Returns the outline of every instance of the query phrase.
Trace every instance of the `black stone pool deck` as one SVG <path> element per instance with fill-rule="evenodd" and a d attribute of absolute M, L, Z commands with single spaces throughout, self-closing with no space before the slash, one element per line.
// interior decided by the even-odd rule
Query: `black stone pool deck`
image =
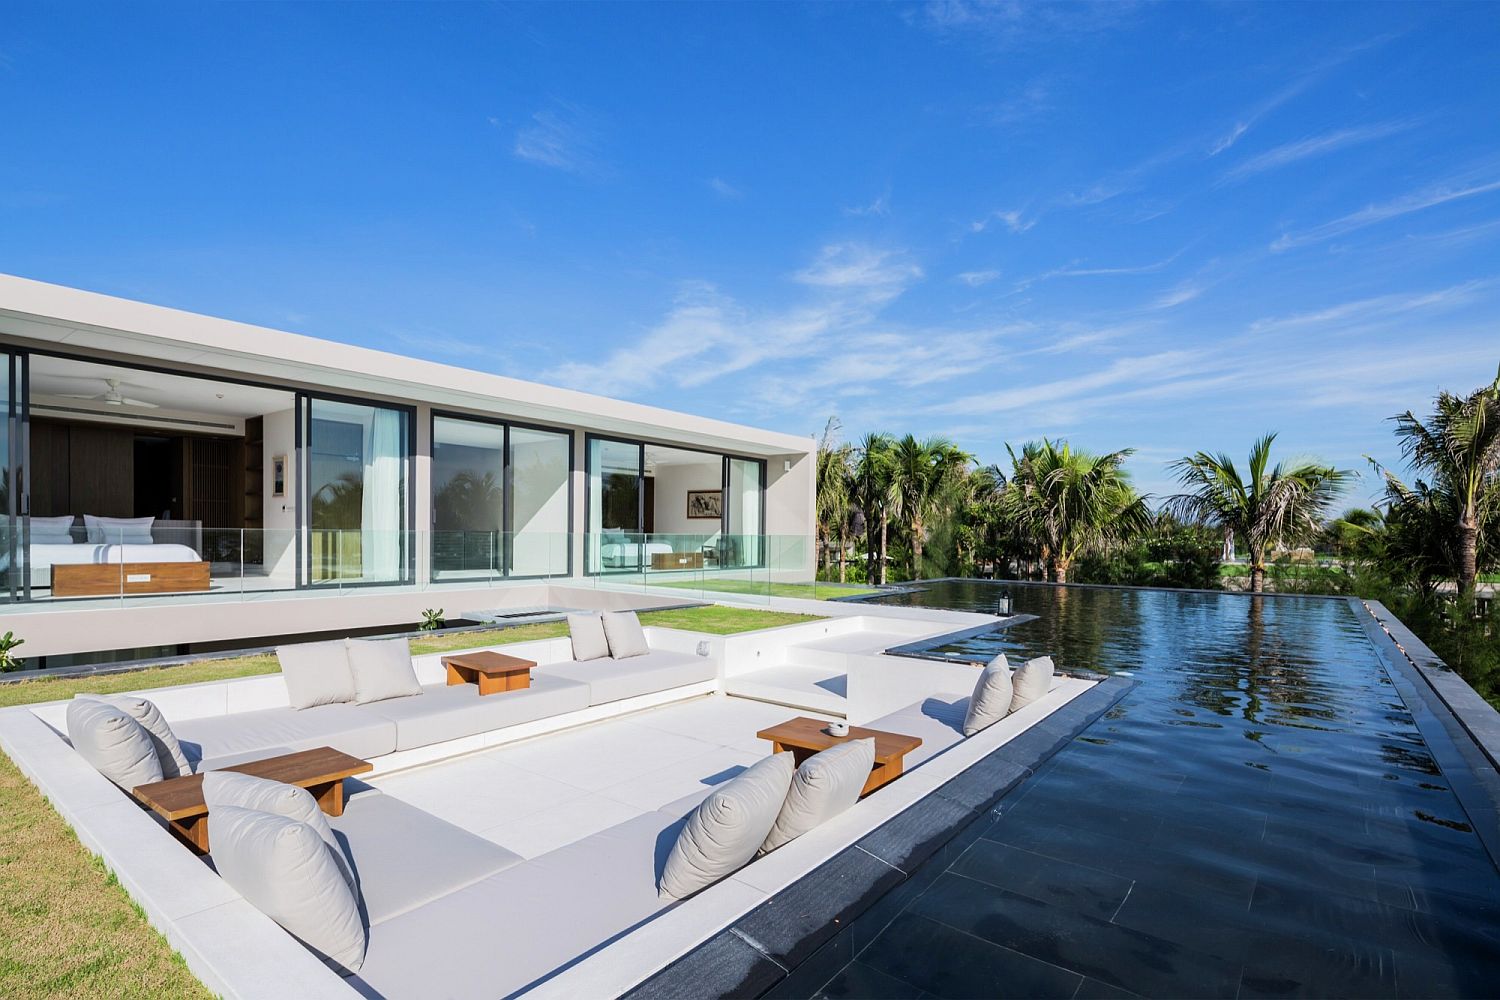
<path fill-rule="evenodd" d="M 953 651 L 1018 658 L 1051 652 L 1065 669 L 1091 667 L 1118 675 L 1057 724 L 1013 742 L 1009 769 L 993 756 L 954 781 L 990 805 L 970 819 L 944 788 L 873 835 L 886 851 L 852 848 L 639 988 L 641 996 L 916 997 L 1268 996 L 1431 997 L 1500 994 L 1500 876 L 1495 861 L 1500 780 L 1482 744 L 1496 717 L 1378 605 L 1369 612 L 1357 601 L 1097 589 L 1011 588 L 1018 609 L 1040 617 L 1011 631 L 964 637 Z M 899 600 L 979 611 L 996 592 L 993 585 L 955 584 Z"/>

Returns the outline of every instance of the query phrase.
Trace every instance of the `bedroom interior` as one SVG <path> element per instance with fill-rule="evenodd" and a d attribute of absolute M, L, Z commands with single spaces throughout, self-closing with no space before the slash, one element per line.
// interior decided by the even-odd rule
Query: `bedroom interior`
<path fill-rule="evenodd" d="M 226 585 L 272 588 L 292 585 L 290 548 L 294 516 L 291 496 L 273 497 L 269 479 L 272 457 L 292 453 L 293 392 L 36 354 L 30 362 L 30 527 L 22 585 L 33 599 L 209 590 Z"/>

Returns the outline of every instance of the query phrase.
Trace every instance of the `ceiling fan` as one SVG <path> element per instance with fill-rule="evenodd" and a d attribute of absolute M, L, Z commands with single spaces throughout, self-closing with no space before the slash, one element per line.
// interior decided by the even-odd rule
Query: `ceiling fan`
<path fill-rule="evenodd" d="M 105 378 L 106 392 L 99 394 L 64 393 L 57 394 L 66 398 L 80 399 L 101 402 L 107 405 L 116 406 L 127 406 L 141 408 L 158 408 L 158 404 L 143 400 L 125 396 L 121 391 L 122 380 L 113 378 Z"/>

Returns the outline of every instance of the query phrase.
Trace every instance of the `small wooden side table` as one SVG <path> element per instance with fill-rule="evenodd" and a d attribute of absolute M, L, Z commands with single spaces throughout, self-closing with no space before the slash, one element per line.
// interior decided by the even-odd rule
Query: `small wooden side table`
<path fill-rule="evenodd" d="M 837 737 L 825 733 L 827 721 L 806 717 L 797 717 L 758 732 L 756 737 L 772 741 L 773 752 L 791 751 L 798 766 L 814 754 L 851 740 L 870 738 L 875 739 L 875 759 L 870 776 L 860 795 L 867 795 L 903 774 L 905 755 L 923 744 L 919 737 L 851 726 L 847 736 Z"/>
<path fill-rule="evenodd" d="M 339 817 L 344 811 L 343 782 L 345 778 L 373 770 L 373 764 L 329 747 L 322 747 L 228 767 L 222 769 L 303 787 L 312 794 L 325 814 Z M 197 854 L 209 853 L 208 812 L 202 793 L 202 772 L 138 786 L 132 792 L 136 799 L 166 820 L 171 831 Z"/>
<path fill-rule="evenodd" d="M 468 683 L 477 683 L 480 696 L 530 688 L 530 670 L 537 665 L 534 661 L 490 651 L 483 651 L 444 657 L 442 661 L 446 668 L 447 684 L 451 686 Z"/>

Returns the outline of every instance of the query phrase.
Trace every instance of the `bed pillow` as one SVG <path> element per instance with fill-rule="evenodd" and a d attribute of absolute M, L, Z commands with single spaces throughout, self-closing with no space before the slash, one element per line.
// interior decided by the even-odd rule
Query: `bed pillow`
<path fill-rule="evenodd" d="M 177 738 L 155 704 L 148 700 L 134 695 L 104 695 L 80 694 L 76 698 L 91 699 L 115 706 L 137 721 L 147 732 L 152 741 L 160 766 L 163 780 L 194 773 L 192 767 L 187 759 Z"/>
<path fill-rule="evenodd" d="M 422 689 L 415 675 L 408 640 L 404 638 L 383 640 L 346 640 L 348 660 L 353 679 L 356 703 L 362 704 L 423 694 Z"/>
<path fill-rule="evenodd" d="M 274 814 L 306 824 L 315 830 L 331 852 L 343 878 L 352 892 L 359 892 L 352 863 L 343 846 L 336 837 L 325 815 L 309 791 L 294 785 L 230 771 L 208 771 L 203 774 L 202 793 L 205 804 L 210 814 L 224 805 Z"/>
<path fill-rule="evenodd" d="M 220 877 L 247 900 L 307 946 L 337 972 L 347 975 L 358 971 L 364 960 L 368 941 L 354 893 L 349 888 L 322 837 L 309 825 L 280 815 L 232 806 L 222 806 L 210 812 L 211 858 Z"/>
<path fill-rule="evenodd" d="M 88 542 L 96 544 L 154 544 L 154 538 L 150 532 L 156 517 L 127 518 L 101 517 L 84 514 Z"/>
<path fill-rule="evenodd" d="M 645 655 L 650 651 L 636 612 L 625 611 L 623 612 L 608 612 L 602 615 L 602 626 L 608 641 L 609 655 L 614 658 L 619 659 Z"/>
<path fill-rule="evenodd" d="M 772 829 L 786 796 L 794 773 L 793 755 L 783 751 L 758 762 L 734 778 L 716 788 L 687 819 L 667 859 L 659 883 L 659 897 L 681 899 L 711 885 L 749 862 Z"/>
<path fill-rule="evenodd" d="M 53 517 L 31 517 L 29 521 L 31 544 L 73 544 L 71 532 L 75 519 L 72 515 Z"/>
<path fill-rule="evenodd" d="M 1003 718 L 1011 711 L 1014 695 L 1014 686 L 1011 672 L 1005 655 L 1001 652 L 981 672 L 971 696 L 962 727 L 964 737 L 970 737 Z"/>
<path fill-rule="evenodd" d="M 809 757 L 796 771 L 772 829 L 758 850 L 757 856 L 766 854 L 806 833 L 854 805 L 868 780 L 875 761 L 875 742 L 873 738 L 848 741 Z"/>
<path fill-rule="evenodd" d="M 1014 690 L 1010 711 L 1014 712 L 1046 695 L 1051 685 L 1054 673 L 1054 664 L 1050 657 L 1045 656 L 1030 660 L 1016 671 L 1012 679 Z"/>
<path fill-rule="evenodd" d="M 327 704 L 347 703 L 355 700 L 355 686 L 345 640 L 336 640 L 279 646 L 276 652 L 287 688 L 291 708 L 304 709 Z"/>
<path fill-rule="evenodd" d="M 135 787 L 162 780 L 162 770 L 155 746 L 147 730 L 118 706 L 92 698 L 76 698 L 67 705 L 66 728 L 74 749 L 104 776 L 128 793 Z"/>
<path fill-rule="evenodd" d="M 575 661 L 592 660 L 609 656 L 610 648 L 601 616 L 596 613 L 579 613 L 567 615 L 568 624 L 572 647 L 572 654 Z"/>

